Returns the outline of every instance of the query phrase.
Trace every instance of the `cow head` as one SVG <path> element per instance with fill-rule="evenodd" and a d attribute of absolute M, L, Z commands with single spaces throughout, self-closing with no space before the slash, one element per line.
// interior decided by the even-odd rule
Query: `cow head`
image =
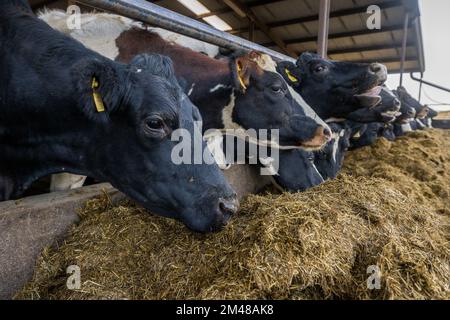
<path fill-rule="evenodd" d="M 234 85 L 237 89 L 233 95 L 229 106 L 225 107 L 224 116 L 225 127 L 241 127 L 245 129 L 279 129 L 279 140 L 281 146 L 298 147 L 309 149 L 318 149 L 329 140 L 331 134 L 327 128 L 308 115 L 293 96 L 289 87 L 282 77 L 276 72 L 263 69 L 257 61 L 259 54 L 253 51 L 248 54 L 240 55 L 231 59 L 231 67 L 234 80 Z"/>
<path fill-rule="evenodd" d="M 200 145 L 200 153 L 207 152 L 200 131 L 196 136 L 194 121 L 202 121 L 198 110 L 181 90 L 174 76 L 171 59 L 158 55 L 139 55 L 127 65 L 121 65 L 88 59 L 73 66 L 72 72 L 79 95 L 79 104 L 83 113 L 93 122 L 90 126 L 93 134 L 86 143 L 87 153 L 84 157 L 85 169 L 83 173 L 108 182 L 156 214 L 180 220 L 192 230 L 202 232 L 214 231 L 223 227 L 236 209 L 236 195 L 226 181 L 216 164 L 193 164 L 193 154 L 189 157 L 192 164 L 178 164 L 173 158 L 173 151 L 178 142 L 171 139 L 172 134 L 180 128 L 190 135 L 189 146 Z M 97 94 L 103 101 L 103 109 L 96 104 L 92 94 Z M 91 84 L 94 77 L 97 83 L 95 87 Z"/>
<path fill-rule="evenodd" d="M 400 101 L 387 87 L 383 86 L 380 92 L 381 102 L 377 105 L 373 107 L 367 107 L 359 109 L 351 113 L 346 117 L 347 119 L 363 123 L 378 122 L 388 123 L 394 121 L 396 117 L 401 115 L 400 111 L 401 103 Z"/>
<path fill-rule="evenodd" d="M 326 145 L 325 147 L 318 151 L 314 151 L 314 162 L 323 179 L 332 179 L 336 177 L 342 166 L 345 154 L 349 147 L 349 139 L 353 132 L 352 129 L 348 128 L 344 125 L 336 123 L 330 123 L 329 125 L 333 133 L 332 138 Z"/>
<path fill-rule="evenodd" d="M 395 92 L 402 104 L 404 104 L 409 107 L 414 108 L 416 113 L 415 117 L 419 119 L 424 119 L 428 114 L 429 110 L 428 106 L 422 104 L 411 96 L 404 87 L 400 86 L 399 86 Z"/>
<path fill-rule="evenodd" d="M 360 63 L 342 62 L 325 59 L 315 54 L 309 53 L 303 53 L 298 59 L 295 65 L 289 62 L 279 63 L 280 74 L 284 72 L 285 78 L 301 95 L 306 101 L 317 113 L 321 118 L 326 119 L 333 117 L 340 117 L 344 118 L 350 113 L 361 107 L 372 107 L 378 104 L 381 100 L 380 93 L 381 89 L 380 85 L 386 81 L 387 77 L 387 70 L 384 65 L 377 63 L 368 64 Z"/>
<path fill-rule="evenodd" d="M 299 149 L 295 149 L 293 150 L 284 150 L 279 152 L 279 166 L 278 173 L 273 177 L 277 185 L 279 185 L 282 189 L 294 192 L 299 192 L 304 191 L 314 186 L 321 184 L 324 180 L 314 164 L 314 157 L 313 152 Z"/>

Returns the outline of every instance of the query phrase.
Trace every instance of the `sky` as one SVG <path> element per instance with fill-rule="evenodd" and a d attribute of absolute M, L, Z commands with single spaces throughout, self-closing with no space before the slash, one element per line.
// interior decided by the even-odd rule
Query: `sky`
<path fill-rule="evenodd" d="M 450 0 L 420 0 L 422 30 L 424 47 L 425 63 L 425 70 L 423 79 L 440 85 L 445 87 L 450 88 Z M 424 85 L 422 91 L 422 98 L 421 102 L 425 104 L 435 104 L 434 100 L 438 102 L 450 104 L 450 94 L 432 87 Z M 403 80 L 403 86 L 411 93 L 413 97 L 417 98 L 419 91 L 419 83 L 411 79 L 409 73 L 404 75 Z M 395 89 L 399 83 L 399 74 L 395 75 L 389 75 L 387 83 L 388 87 Z M 449 105 L 442 109 L 450 109 Z M 440 109 L 439 107 L 431 106 L 436 109 Z M 414 74 L 419 77 L 419 73 Z"/>

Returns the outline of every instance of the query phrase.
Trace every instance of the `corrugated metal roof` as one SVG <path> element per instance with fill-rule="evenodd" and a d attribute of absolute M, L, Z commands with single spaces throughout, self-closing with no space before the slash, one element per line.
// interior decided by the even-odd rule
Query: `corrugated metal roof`
<path fill-rule="evenodd" d="M 400 65 L 401 46 L 405 13 L 408 9 L 412 17 L 408 31 L 408 46 L 405 66 L 405 70 L 409 72 L 425 71 L 422 44 L 422 38 L 418 5 L 418 0 L 331 0 L 328 54 L 331 59 L 347 61 L 377 61 L 386 64 L 390 72 L 398 72 Z M 258 19 L 269 28 L 272 35 L 284 41 L 290 51 L 297 55 L 305 51 L 317 51 L 317 36 L 319 27 L 318 18 L 320 1 L 316 0 L 239 0 L 240 3 L 249 8 Z M 234 28 L 230 32 L 249 40 L 250 19 L 238 16 L 223 0 L 198 0 L 212 12 L 208 15 L 217 15 Z M 368 5 L 378 5 L 381 10 L 381 30 L 369 30 L 365 24 L 369 16 L 366 12 Z M 196 16 L 176 0 L 157 0 L 151 2 L 190 17 L 201 20 L 201 16 Z M 283 52 L 267 34 L 255 27 L 252 41 L 278 51 Z M 31 5 L 38 5 L 59 1 L 30 0 Z"/>

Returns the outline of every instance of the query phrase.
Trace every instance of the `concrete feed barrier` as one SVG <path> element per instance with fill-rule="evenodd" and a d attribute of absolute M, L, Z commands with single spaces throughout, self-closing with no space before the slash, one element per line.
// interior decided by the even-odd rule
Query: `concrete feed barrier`
<path fill-rule="evenodd" d="M 17 200 L 0 202 L 0 299 L 11 299 L 17 291 L 32 277 L 36 259 L 44 248 L 55 243 L 59 240 L 63 239 L 70 226 L 78 221 L 77 209 L 82 208 L 86 201 L 101 194 L 105 190 L 114 202 L 124 197 L 120 192 L 113 188 L 110 184 L 103 183 L 73 190 L 33 196 Z"/>

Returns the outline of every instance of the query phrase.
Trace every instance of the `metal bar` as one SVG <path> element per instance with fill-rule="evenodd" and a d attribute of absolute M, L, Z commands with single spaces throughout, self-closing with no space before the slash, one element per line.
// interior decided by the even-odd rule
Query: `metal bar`
<path fill-rule="evenodd" d="M 420 104 L 422 91 L 423 81 L 422 83 L 423 77 L 423 73 L 421 72 L 420 84 L 419 89 L 419 91 L 418 100 Z"/>
<path fill-rule="evenodd" d="M 412 71 L 410 74 L 410 77 L 414 80 L 422 83 L 435 88 L 439 89 L 443 91 L 448 92 L 450 93 L 450 89 L 433 83 L 422 79 L 416 78 L 413 73 Z"/>
<path fill-rule="evenodd" d="M 414 24 L 416 37 L 417 39 L 417 48 L 419 59 L 420 70 L 422 73 L 425 72 L 425 61 L 423 44 L 422 37 L 422 29 L 421 25 L 420 16 L 416 16 Z"/>
<path fill-rule="evenodd" d="M 402 50 L 400 64 L 400 68 L 401 72 L 400 73 L 400 77 L 399 86 L 402 86 L 403 82 L 404 65 L 406 57 L 406 47 L 408 32 L 409 16 L 409 12 L 406 12 L 405 15 L 404 22 L 403 35 L 402 46 Z"/>
<path fill-rule="evenodd" d="M 269 55 L 278 60 L 287 60 L 295 63 L 295 59 L 288 56 L 228 33 L 216 29 L 210 26 L 172 11 L 149 2 L 142 0 L 80 0 L 79 2 L 96 8 L 115 13 L 156 26 L 222 47 L 233 50 L 241 50 L 248 51 L 255 50 Z"/>
<path fill-rule="evenodd" d="M 329 20 L 330 12 L 330 0 L 320 0 L 319 17 L 319 27 L 317 45 L 317 52 L 321 57 L 326 58 L 327 54 L 328 44 Z"/>

